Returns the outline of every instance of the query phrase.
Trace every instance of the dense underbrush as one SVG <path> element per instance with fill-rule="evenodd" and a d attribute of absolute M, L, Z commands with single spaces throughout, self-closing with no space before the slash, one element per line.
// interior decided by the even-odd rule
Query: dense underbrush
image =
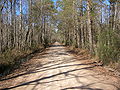
<path fill-rule="evenodd" d="M 98 45 L 97 50 L 97 55 L 101 61 L 103 61 L 104 64 L 116 63 L 117 61 L 119 64 L 120 60 L 120 38 L 118 33 L 112 30 L 106 30 L 100 34 L 98 38 L 98 43 L 97 47 Z"/>
<path fill-rule="evenodd" d="M 8 74 L 14 70 L 18 68 L 19 68 L 20 64 L 21 64 L 26 61 L 33 57 L 33 54 L 37 52 L 41 51 L 45 48 L 42 46 L 34 46 L 26 50 L 20 50 L 15 48 L 11 50 L 7 50 L 3 53 L 0 55 L 0 76 L 3 76 Z"/>

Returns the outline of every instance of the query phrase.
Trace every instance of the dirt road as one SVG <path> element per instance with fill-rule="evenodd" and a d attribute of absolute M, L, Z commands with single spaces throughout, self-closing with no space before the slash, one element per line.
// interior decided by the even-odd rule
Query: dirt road
<path fill-rule="evenodd" d="M 54 45 L 49 48 L 43 53 L 38 53 L 34 58 L 33 56 L 31 65 L 32 64 L 37 65 L 35 66 L 30 65 L 32 66 L 30 67 L 34 69 L 32 69 L 28 72 L 27 73 L 25 72 L 16 76 L 9 78 L 8 83 L 12 83 L 10 84 L 13 85 L 5 89 L 20 90 L 118 90 L 117 86 L 115 86 L 115 82 L 117 81 L 111 79 L 114 77 L 102 75 L 92 71 L 91 68 L 95 67 L 97 66 L 91 66 L 90 64 L 86 64 L 82 62 L 82 57 L 81 60 L 76 60 L 76 57 L 71 54 L 66 50 L 64 46 L 60 45 L 59 43 L 55 43 Z"/>

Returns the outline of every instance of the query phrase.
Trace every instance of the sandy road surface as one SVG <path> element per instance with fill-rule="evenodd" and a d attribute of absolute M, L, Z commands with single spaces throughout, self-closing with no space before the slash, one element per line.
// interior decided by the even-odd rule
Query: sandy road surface
<path fill-rule="evenodd" d="M 13 83 L 12 86 L 11 86 L 5 89 L 18 90 L 118 90 L 116 86 L 114 84 L 114 80 L 112 80 L 110 76 L 106 76 L 93 72 L 93 71 L 89 69 L 96 66 L 90 66 L 89 64 L 85 64 L 80 61 L 76 60 L 75 56 L 72 55 L 68 52 L 67 51 L 64 46 L 60 45 L 59 43 L 55 43 L 54 45 L 49 48 L 48 49 L 44 54 L 39 54 L 36 56 L 32 58 L 33 64 L 36 63 L 38 63 L 34 70 L 28 73 L 22 74 L 16 77 L 10 82 L 8 83 Z M 40 65 L 39 63 L 40 61 Z"/>

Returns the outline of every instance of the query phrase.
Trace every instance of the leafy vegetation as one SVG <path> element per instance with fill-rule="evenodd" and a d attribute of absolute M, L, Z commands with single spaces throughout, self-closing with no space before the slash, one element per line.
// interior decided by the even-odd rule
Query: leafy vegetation
<path fill-rule="evenodd" d="M 100 33 L 99 37 L 98 48 L 97 52 L 98 50 L 98 55 L 101 60 L 105 63 L 107 64 L 111 62 L 118 62 L 116 61 L 120 60 L 120 38 L 116 32 L 110 29 L 111 30 L 106 30 L 101 33 Z"/>

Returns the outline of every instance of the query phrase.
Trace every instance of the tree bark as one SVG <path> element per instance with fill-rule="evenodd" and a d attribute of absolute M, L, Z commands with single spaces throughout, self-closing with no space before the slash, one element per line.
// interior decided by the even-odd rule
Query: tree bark
<path fill-rule="evenodd" d="M 91 22 L 91 18 L 90 14 L 92 13 L 90 13 L 91 7 L 91 3 L 92 1 L 91 0 L 87 0 L 87 26 L 89 39 L 89 48 L 91 53 L 93 53 L 93 48 L 92 35 L 92 31 Z"/>

